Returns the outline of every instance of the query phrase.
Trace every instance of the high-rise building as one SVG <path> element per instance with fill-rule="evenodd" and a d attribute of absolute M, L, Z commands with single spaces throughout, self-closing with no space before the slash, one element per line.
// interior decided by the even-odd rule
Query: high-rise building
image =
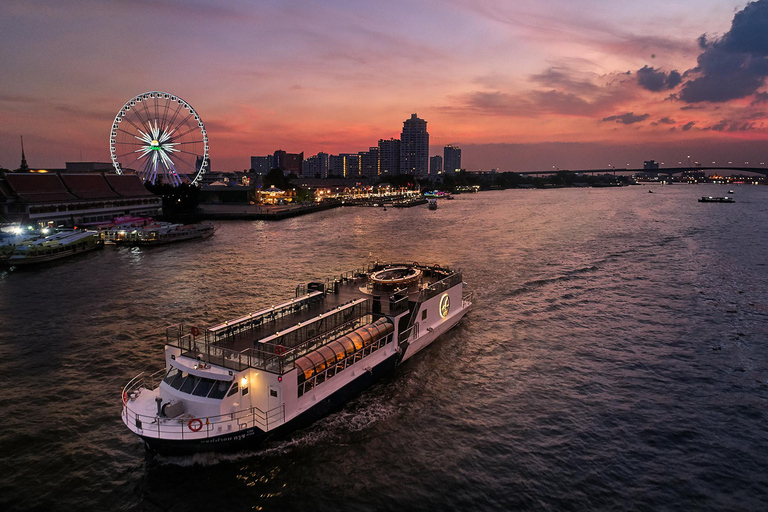
<path fill-rule="evenodd" d="M 317 177 L 322 178 L 327 178 L 329 166 L 329 154 L 320 151 L 319 153 L 308 158 L 303 161 L 302 166 L 301 176 L 306 177 L 313 178 Z"/>
<path fill-rule="evenodd" d="M 360 170 L 361 158 L 359 154 L 355 153 L 343 153 L 339 155 L 343 160 L 343 177 L 347 178 L 350 177 L 360 177 Z"/>
<path fill-rule="evenodd" d="M 368 152 L 359 152 L 360 158 L 360 170 L 362 175 L 366 177 L 373 178 L 377 177 L 379 174 L 379 146 L 369 147 Z"/>
<path fill-rule="evenodd" d="M 449 144 L 444 147 L 444 155 L 443 159 L 444 165 L 444 170 L 446 174 L 454 174 L 460 172 L 461 166 L 461 149 L 457 146 Z"/>
<path fill-rule="evenodd" d="M 443 164 L 443 159 L 439 154 L 434 156 L 430 157 L 430 176 L 436 176 L 442 174 Z"/>
<path fill-rule="evenodd" d="M 274 167 L 280 169 L 286 174 L 293 173 L 297 175 L 301 174 L 303 158 L 303 152 L 296 154 L 291 153 L 281 150 L 274 151 Z"/>
<path fill-rule="evenodd" d="M 401 141 L 393 138 L 388 140 L 381 139 L 378 143 L 378 156 L 379 160 L 378 167 L 378 175 L 393 175 L 400 174 L 400 155 Z"/>
<path fill-rule="evenodd" d="M 336 177 L 344 177 L 344 160 L 343 156 L 339 155 L 329 155 L 328 173 Z"/>
<path fill-rule="evenodd" d="M 251 156 L 251 167 L 257 175 L 265 175 L 274 168 L 274 159 L 273 155 L 268 155 L 264 156 Z"/>
<path fill-rule="evenodd" d="M 427 131 L 427 123 L 425 120 L 418 118 L 415 112 L 410 119 L 404 121 L 401 136 L 400 159 L 400 172 L 406 174 L 412 174 L 416 176 L 425 176 L 428 174 L 429 154 L 429 135 Z"/>

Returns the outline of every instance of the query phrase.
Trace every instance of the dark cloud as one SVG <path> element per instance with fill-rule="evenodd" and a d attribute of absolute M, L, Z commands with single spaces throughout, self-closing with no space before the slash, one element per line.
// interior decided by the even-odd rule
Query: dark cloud
<path fill-rule="evenodd" d="M 551 114 L 584 117 L 601 117 L 613 111 L 637 95 L 636 88 L 622 87 L 623 79 L 610 75 L 598 77 L 567 66 L 553 66 L 543 73 L 531 76 L 531 81 L 547 87 L 548 90 L 530 90 L 519 92 L 507 92 L 503 90 L 481 91 L 469 92 L 450 97 L 455 106 L 444 106 L 445 111 L 468 111 L 482 114 L 529 117 Z"/>
<path fill-rule="evenodd" d="M 582 98 L 574 94 L 561 92 L 554 90 L 544 92 L 536 91 L 529 93 L 535 102 L 544 107 L 547 111 L 561 114 L 587 116 L 592 114 L 595 110 L 594 105 Z"/>
<path fill-rule="evenodd" d="M 683 131 L 688 131 L 692 129 L 695 124 L 695 121 L 690 121 L 681 127 Z"/>
<path fill-rule="evenodd" d="M 675 70 L 665 73 L 665 72 L 646 65 L 637 71 L 637 81 L 640 86 L 650 91 L 657 92 L 672 89 L 681 84 L 682 78 L 679 72 Z"/>
<path fill-rule="evenodd" d="M 718 123 L 708 128 L 715 131 L 724 131 L 729 125 L 728 121 L 724 120 L 723 120 Z"/>
<path fill-rule="evenodd" d="M 755 129 L 755 123 L 749 122 L 730 121 L 726 120 L 721 120 L 721 121 L 711 126 L 703 129 L 706 130 L 711 130 L 721 132 L 727 131 L 728 132 L 751 131 Z"/>
<path fill-rule="evenodd" d="M 675 124 L 676 122 L 675 120 L 668 117 L 663 117 L 657 121 L 650 123 L 653 126 L 657 126 L 661 124 L 665 124 L 669 125 L 671 124 Z"/>
<path fill-rule="evenodd" d="M 756 93 L 763 84 L 768 73 L 768 0 L 759 0 L 750 3 L 735 15 L 730 30 L 720 38 L 711 40 L 704 34 L 698 40 L 699 47 L 703 50 L 697 60 L 697 67 L 690 71 L 697 77 L 685 82 L 679 95 L 680 99 L 688 103 L 709 102 L 724 102 L 735 99 L 743 98 Z"/>
<path fill-rule="evenodd" d="M 572 93 L 579 94 L 590 94 L 599 91 L 599 86 L 589 80 L 576 77 L 574 71 L 562 66 L 552 66 L 543 73 L 532 75 L 529 79 L 545 87 L 557 89 L 564 89 Z"/>
<path fill-rule="evenodd" d="M 626 125 L 635 123 L 640 122 L 648 118 L 649 114 L 636 115 L 632 112 L 628 112 L 628 113 L 606 117 L 602 119 L 602 122 L 609 122 L 613 121 L 617 123 L 626 124 Z"/>

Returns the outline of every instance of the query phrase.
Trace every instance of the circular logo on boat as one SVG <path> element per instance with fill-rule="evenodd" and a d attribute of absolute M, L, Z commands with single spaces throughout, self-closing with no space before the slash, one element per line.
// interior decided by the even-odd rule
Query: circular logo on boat
<path fill-rule="evenodd" d="M 447 316 L 450 310 L 450 300 L 447 293 L 441 297 L 439 307 L 439 312 L 441 317 L 444 318 Z"/>

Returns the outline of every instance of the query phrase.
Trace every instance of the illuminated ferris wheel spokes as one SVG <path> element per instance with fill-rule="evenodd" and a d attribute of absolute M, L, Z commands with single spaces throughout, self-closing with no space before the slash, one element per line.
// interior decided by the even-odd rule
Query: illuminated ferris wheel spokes
<path fill-rule="evenodd" d="M 178 150 L 173 147 L 179 144 L 171 141 L 173 140 L 171 136 L 174 130 L 169 131 L 161 130 L 156 121 L 151 127 L 151 132 L 149 133 L 139 130 L 140 135 L 134 137 L 145 144 L 134 152 L 140 153 L 140 159 L 152 155 L 145 159 L 143 176 L 150 176 L 150 180 L 153 184 L 158 174 L 158 166 L 161 165 L 165 168 L 163 173 L 169 176 L 175 185 L 182 184 L 173 162 L 169 155 Z"/>
<path fill-rule="evenodd" d="M 149 92 L 137 96 L 125 104 L 116 117 L 112 127 L 110 143 L 112 161 L 117 173 L 133 169 L 144 180 L 154 184 L 160 178 L 162 182 L 179 185 L 185 181 L 196 183 L 208 167 L 208 139 L 202 121 L 196 111 L 179 97 L 164 92 Z"/>

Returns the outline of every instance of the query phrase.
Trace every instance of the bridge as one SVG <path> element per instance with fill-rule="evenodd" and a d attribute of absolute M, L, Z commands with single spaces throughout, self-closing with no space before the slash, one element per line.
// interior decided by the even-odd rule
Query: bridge
<path fill-rule="evenodd" d="M 596 174 L 635 173 L 663 174 L 670 175 L 690 171 L 736 171 L 760 174 L 768 176 L 768 168 L 762 167 L 734 166 L 687 166 L 685 167 L 668 167 L 656 169 L 634 168 L 636 169 L 627 168 L 583 169 L 579 170 L 575 169 L 563 169 L 540 171 L 528 171 L 516 172 L 516 174 L 529 176 L 548 175 L 552 175 L 565 171 L 574 173 L 595 175 Z"/>

